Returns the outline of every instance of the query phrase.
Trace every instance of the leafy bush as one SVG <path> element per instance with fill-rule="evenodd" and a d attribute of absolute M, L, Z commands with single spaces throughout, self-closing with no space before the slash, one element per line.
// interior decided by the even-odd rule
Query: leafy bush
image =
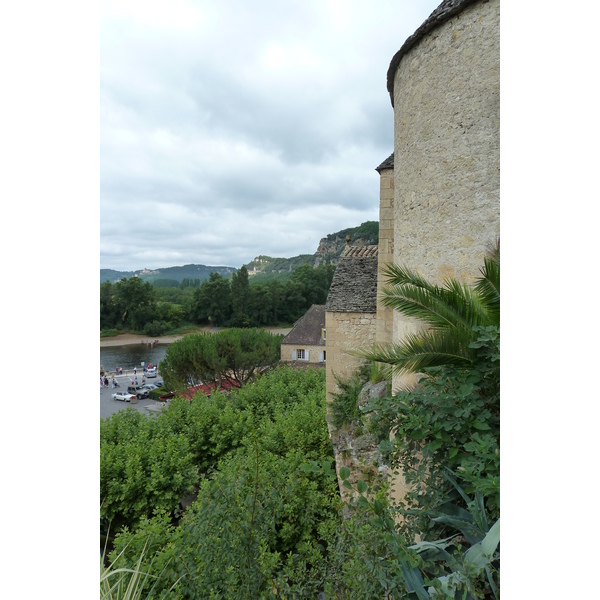
<path fill-rule="evenodd" d="M 328 548 L 334 545 L 336 532 L 340 519 L 340 502 L 335 474 L 331 468 L 333 453 L 326 425 L 325 378 L 323 370 L 297 371 L 288 367 L 279 367 L 231 394 L 215 393 L 209 398 L 198 395 L 190 402 L 175 398 L 157 421 L 174 436 L 185 437 L 195 464 L 208 471 L 201 483 L 197 499 L 185 513 L 177 526 L 172 525 L 168 511 L 157 512 L 153 517 L 141 517 L 136 528 L 122 530 L 117 537 L 111 559 L 121 555 L 123 563 L 133 567 L 144 549 L 151 560 L 156 596 L 174 586 L 173 598 L 269 598 L 275 588 L 287 597 L 313 598 L 326 586 Z M 120 427 L 108 441 L 122 435 L 133 435 L 140 420 L 133 416 L 119 422 Z M 307 460 L 328 467 L 324 469 L 306 469 Z"/>
<path fill-rule="evenodd" d="M 100 333 L 100 337 L 111 337 L 116 336 L 120 333 L 117 329 L 113 328 L 104 328 L 106 329 L 101 329 Z"/>
<path fill-rule="evenodd" d="M 366 365 L 361 368 L 357 369 L 349 378 L 343 379 L 334 374 L 335 380 L 340 391 L 332 394 L 331 411 L 332 424 L 339 429 L 353 422 L 362 423 L 362 413 L 359 407 L 359 396 L 362 389 L 369 378 L 370 367 Z"/>
<path fill-rule="evenodd" d="M 411 489 L 408 498 L 410 507 L 418 512 L 432 508 L 457 495 L 444 474 L 447 468 L 458 474 L 467 493 L 480 494 L 486 498 L 486 506 L 492 519 L 499 517 L 500 458 L 499 452 L 500 434 L 499 375 L 499 340 L 497 327 L 479 329 L 476 344 L 482 358 L 471 370 L 449 367 L 426 369 L 427 376 L 421 379 L 417 388 L 409 392 L 400 392 L 391 398 L 375 399 L 370 406 L 372 427 L 379 427 L 382 440 L 381 449 L 393 463 L 400 466 Z M 429 527 L 427 514 L 423 513 L 416 528 L 424 531 Z M 389 430 L 396 436 L 393 444 L 387 440 Z"/>
<path fill-rule="evenodd" d="M 143 328 L 143 334 L 150 336 L 159 336 L 163 334 L 169 328 L 167 323 L 163 321 L 154 320 L 145 324 Z"/>
<path fill-rule="evenodd" d="M 448 480 L 464 501 L 466 509 L 447 503 L 431 514 L 432 520 L 445 523 L 450 535 L 444 539 L 431 541 L 421 540 L 412 544 L 399 532 L 394 518 L 395 512 L 385 488 L 371 487 L 362 480 L 357 483 L 358 496 L 354 502 L 355 512 L 351 520 L 346 521 L 331 561 L 330 581 L 335 582 L 335 598 L 390 598 L 427 600 L 431 598 L 461 598 L 469 600 L 498 597 L 499 565 L 499 519 L 490 526 L 480 494 L 470 499 L 452 477 L 448 476 Z M 342 468 L 339 473 L 342 478 L 349 477 L 349 469 Z M 345 479 L 344 486 L 352 487 Z"/>
<path fill-rule="evenodd" d="M 101 421 L 100 432 L 100 482 L 101 518 L 114 523 L 117 529 L 122 525 L 135 526 L 142 517 L 149 517 L 158 510 L 172 512 L 177 508 L 182 497 L 192 491 L 199 479 L 197 467 L 193 463 L 188 440 L 185 436 L 171 431 L 166 422 L 149 415 L 143 415 L 131 407 Z"/>

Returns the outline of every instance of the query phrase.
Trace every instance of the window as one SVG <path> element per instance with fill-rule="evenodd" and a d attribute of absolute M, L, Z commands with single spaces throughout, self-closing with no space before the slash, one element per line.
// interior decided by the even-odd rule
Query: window
<path fill-rule="evenodd" d="M 326 330 L 324 327 L 322 330 L 322 338 L 325 342 L 326 340 Z"/>
<path fill-rule="evenodd" d="M 297 349 L 296 352 L 296 356 L 297 360 L 306 360 L 305 351 L 305 349 Z"/>

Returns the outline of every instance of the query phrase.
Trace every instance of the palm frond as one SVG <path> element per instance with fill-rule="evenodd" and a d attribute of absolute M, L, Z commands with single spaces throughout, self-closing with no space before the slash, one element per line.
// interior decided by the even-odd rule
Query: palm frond
<path fill-rule="evenodd" d="M 477 339 L 476 326 L 499 325 L 500 313 L 500 256 L 499 243 L 485 259 L 480 277 L 473 286 L 464 285 L 454 278 L 446 280 L 442 286 L 434 285 L 407 267 L 391 264 L 385 266 L 382 273 L 388 282 L 381 295 L 381 300 L 384 305 L 398 311 L 404 315 L 422 321 L 429 328 L 425 331 L 407 336 L 399 343 L 388 345 L 377 345 L 366 351 L 352 353 L 365 359 L 391 365 L 393 373 L 418 372 L 429 367 L 447 365 L 468 366 L 477 358 L 477 350 L 470 347 L 470 343 Z"/>
<path fill-rule="evenodd" d="M 409 335 L 400 343 L 384 345 L 374 345 L 369 350 L 353 351 L 352 354 L 367 360 L 388 364 L 394 374 L 399 374 L 411 372 L 420 372 L 427 368 L 445 365 L 451 365 L 467 367 L 473 363 L 474 351 L 468 347 L 471 337 L 464 335 L 460 337 L 446 333 L 442 334 L 427 331 L 422 333 Z"/>
<path fill-rule="evenodd" d="M 475 286 L 476 292 L 488 308 L 490 315 L 490 324 L 499 326 L 500 322 L 500 264 L 499 245 L 496 250 L 489 256 L 485 257 L 484 262 L 484 266 L 481 271 L 481 277 L 477 282 Z"/>
<path fill-rule="evenodd" d="M 394 284 L 384 289 L 381 296 L 383 304 L 396 310 L 407 316 L 413 317 L 424 322 L 430 327 L 437 330 L 460 328 L 471 328 L 475 325 L 486 325 L 488 320 L 486 306 L 480 303 L 472 289 L 455 280 L 448 280 L 444 287 L 432 286 L 428 289 L 408 283 Z"/>

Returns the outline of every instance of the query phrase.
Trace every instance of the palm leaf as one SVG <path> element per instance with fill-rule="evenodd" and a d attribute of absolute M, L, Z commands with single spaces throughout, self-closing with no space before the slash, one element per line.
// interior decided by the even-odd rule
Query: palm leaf
<path fill-rule="evenodd" d="M 455 365 L 463 368 L 471 365 L 476 351 L 467 347 L 468 343 L 472 338 L 464 335 L 460 337 L 446 333 L 438 333 L 430 331 L 426 331 L 418 334 L 409 334 L 401 343 L 384 345 L 375 345 L 370 350 L 353 351 L 352 354 L 365 359 L 390 365 L 393 373 L 398 374 L 409 372 L 421 372 L 423 369 L 445 365 Z"/>
<path fill-rule="evenodd" d="M 390 277 L 390 285 L 382 291 L 382 303 L 408 316 L 421 320 L 431 328 L 442 329 L 457 327 L 463 327 L 471 329 L 473 325 L 489 325 L 489 311 L 486 305 L 478 296 L 475 290 L 462 284 L 456 280 L 448 280 L 443 287 L 432 285 L 423 285 L 423 280 L 406 269 L 393 265 L 388 265 L 385 271 Z"/>
<path fill-rule="evenodd" d="M 467 286 L 454 279 L 447 279 L 442 286 L 434 285 L 415 272 L 404 266 L 389 264 L 382 269 L 389 285 L 382 291 L 381 300 L 384 305 L 422 322 L 427 326 L 427 330 L 406 336 L 400 343 L 385 346 L 377 345 L 366 351 L 353 351 L 354 355 L 373 361 L 391 365 L 393 373 L 419 372 L 426 368 L 447 365 L 470 366 L 477 357 L 477 350 L 469 346 L 478 338 L 476 327 L 499 326 L 500 314 L 500 256 L 499 245 L 485 258 L 480 277 L 473 286 Z"/>

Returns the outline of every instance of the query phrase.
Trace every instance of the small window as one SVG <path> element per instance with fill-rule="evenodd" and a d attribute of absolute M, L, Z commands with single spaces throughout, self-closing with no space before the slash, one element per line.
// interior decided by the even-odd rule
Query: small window
<path fill-rule="evenodd" d="M 322 330 L 322 338 L 325 342 L 326 340 L 326 330 L 324 327 Z"/>
<path fill-rule="evenodd" d="M 305 353 L 305 349 L 297 349 L 296 352 L 296 356 L 297 360 L 305 360 L 306 358 Z"/>

